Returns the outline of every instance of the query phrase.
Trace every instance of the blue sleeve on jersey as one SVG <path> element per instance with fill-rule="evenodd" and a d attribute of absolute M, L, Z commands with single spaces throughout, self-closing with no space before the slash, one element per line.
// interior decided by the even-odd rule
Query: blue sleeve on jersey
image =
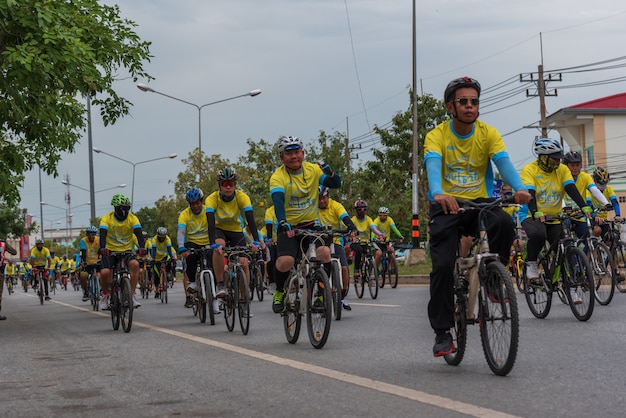
<path fill-rule="evenodd" d="M 493 160 L 497 167 L 500 173 L 506 182 L 516 191 L 522 190 L 526 190 L 520 177 L 506 152 L 502 152 L 495 155 Z"/>
<path fill-rule="evenodd" d="M 429 153 L 430 157 L 427 159 L 425 159 L 425 165 L 427 172 L 428 176 L 429 190 L 430 195 L 432 195 L 428 197 L 432 200 L 434 196 L 438 194 L 442 194 L 442 175 L 441 158 L 438 154 Z"/>
<path fill-rule="evenodd" d="M 615 216 L 619 217 L 621 216 L 620 211 L 620 206 L 618 201 L 616 197 L 612 197 L 611 200 L 611 202 L 613 206 L 615 214 Z"/>
<path fill-rule="evenodd" d="M 285 198 L 284 191 L 280 191 L 276 190 L 271 193 L 272 200 L 275 210 L 276 217 L 278 222 L 286 219 L 286 214 L 284 204 L 285 206 Z"/>

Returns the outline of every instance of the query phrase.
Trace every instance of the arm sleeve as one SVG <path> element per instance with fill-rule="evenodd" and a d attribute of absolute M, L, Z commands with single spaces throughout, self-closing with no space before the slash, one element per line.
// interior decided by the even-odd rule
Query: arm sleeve
<path fill-rule="evenodd" d="M 504 179 L 513 189 L 517 191 L 522 190 L 526 190 L 520 177 L 510 159 L 507 155 L 506 157 L 498 158 L 495 163 L 500 173 Z"/>
<path fill-rule="evenodd" d="M 391 230 L 399 237 L 403 237 L 399 230 L 398 229 L 395 224 L 393 225 L 391 225 Z"/>
<path fill-rule="evenodd" d="M 430 158 L 425 161 L 426 171 L 427 169 L 428 177 L 429 190 L 432 196 L 443 193 L 442 188 L 442 179 L 441 160 L 437 158 Z"/>
<path fill-rule="evenodd" d="M 107 230 L 108 229 L 100 228 L 99 233 L 100 231 L 100 249 L 102 249 L 106 248 L 106 244 Z"/>
<path fill-rule="evenodd" d="M 341 179 L 339 175 L 335 172 L 334 173 L 332 177 L 330 177 L 326 175 L 324 179 L 322 184 L 327 187 L 332 188 L 337 188 L 341 187 Z"/>
<path fill-rule="evenodd" d="M 595 199 L 600 202 L 604 205 L 608 205 L 609 203 L 605 196 L 602 193 L 597 187 L 598 186 L 592 185 L 589 189 Z"/>
<path fill-rule="evenodd" d="M 268 240 L 272 240 L 274 225 L 273 223 L 266 223 L 266 232 L 267 238 Z"/>
<path fill-rule="evenodd" d="M 285 197 L 284 192 L 275 192 L 271 195 L 275 211 L 277 222 L 279 222 L 286 219 L 286 214 L 284 206 L 285 202 Z"/>
<path fill-rule="evenodd" d="M 259 242 L 258 230 L 255 223 L 254 214 L 252 210 L 250 210 L 245 212 L 245 214 L 246 220 L 252 235 L 254 241 Z"/>
<path fill-rule="evenodd" d="M 528 209 L 530 214 L 534 217 L 535 212 L 537 212 L 537 210 L 536 193 L 534 189 L 530 189 L 529 192 L 531 195 L 531 199 L 528 203 Z"/>
<path fill-rule="evenodd" d="M 145 240 L 143 236 L 142 228 L 140 227 L 133 229 L 133 231 L 134 233 L 137 238 L 138 246 L 138 248 L 145 248 Z"/>
<path fill-rule="evenodd" d="M 345 216 L 342 220 L 343 222 L 348 228 L 350 230 L 356 231 L 357 229 L 353 222 L 349 216 Z"/>
<path fill-rule="evenodd" d="M 615 215 L 615 216 L 620 217 L 621 215 L 620 210 L 620 206 L 618 201 L 617 198 L 612 198 L 611 201 L 612 204 L 614 209 Z"/>
<path fill-rule="evenodd" d="M 185 243 L 186 227 L 184 226 L 179 226 L 177 232 L 177 240 L 178 248 L 183 248 L 185 247 Z"/>
<path fill-rule="evenodd" d="M 575 202 L 580 208 L 582 208 L 586 206 L 586 202 L 585 201 L 580 194 L 574 183 L 573 182 L 565 186 L 565 190 L 567 193 Z"/>
<path fill-rule="evenodd" d="M 208 225 L 208 230 L 209 240 L 211 244 L 214 244 L 216 239 L 216 235 L 215 231 L 216 227 L 215 216 L 215 212 L 206 212 L 206 214 Z"/>

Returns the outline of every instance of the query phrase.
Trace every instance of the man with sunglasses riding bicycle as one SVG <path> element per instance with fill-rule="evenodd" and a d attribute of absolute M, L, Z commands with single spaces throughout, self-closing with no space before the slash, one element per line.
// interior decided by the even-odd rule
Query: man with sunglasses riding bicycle
<path fill-rule="evenodd" d="M 497 130 L 478 119 L 481 87 L 478 81 L 469 77 L 463 77 L 450 81 L 444 92 L 444 102 L 452 118 L 440 124 L 426 135 L 424 147 L 424 163 L 428 175 L 430 207 L 429 242 L 433 270 L 430 275 L 430 290 L 431 298 L 428 305 L 428 312 L 430 323 L 436 335 L 433 353 L 436 358 L 454 352 L 455 348 L 449 331 L 454 325 L 454 283 L 453 274 L 456 252 L 461 234 L 472 235 L 476 232 L 477 211 L 460 212 L 457 198 L 479 202 L 490 201 L 493 185 L 493 175 L 491 161 L 495 164 L 505 181 L 515 189 L 515 202 L 527 203 L 531 197 L 510 160 L 501 136 Z M 487 215 L 487 230 L 492 251 L 499 254 L 505 265 L 515 235 L 513 219 L 500 208 L 496 208 Z"/>

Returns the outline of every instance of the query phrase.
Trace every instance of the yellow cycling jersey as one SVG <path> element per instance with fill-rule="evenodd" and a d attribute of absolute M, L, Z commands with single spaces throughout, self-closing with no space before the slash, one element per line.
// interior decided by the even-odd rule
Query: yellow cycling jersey
<path fill-rule="evenodd" d="M 233 199 L 227 202 L 222 199 L 219 191 L 212 192 L 205 200 L 206 213 L 215 213 L 215 227 L 222 230 L 234 232 L 242 232 L 244 228 L 244 222 L 242 214 L 247 211 L 252 211 L 252 204 L 248 195 L 240 190 L 236 190 Z"/>
<path fill-rule="evenodd" d="M 367 216 L 366 215 L 364 219 L 360 220 L 355 215 L 351 219 L 355 225 L 358 231 L 358 235 L 356 239 L 361 243 L 366 243 L 370 239 L 371 231 L 372 227 L 376 227 L 371 217 Z"/>
<path fill-rule="evenodd" d="M 87 237 L 82 238 L 79 245 L 81 251 L 86 249 L 85 257 L 87 258 L 83 261 L 88 265 L 96 264 L 99 260 L 99 249 L 100 241 L 99 236 L 95 236 L 93 242 L 90 242 Z"/>
<path fill-rule="evenodd" d="M 102 217 L 100 224 L 100 229 L 106 229 L 107 231 L 106 242 L 105 247 L 111 251 L 116 252 L 129 251 L 133 250 L 133 237 L 135 237 L 134 230 L 142 228 L 140 222 L 136 215 L 130 212 L 124 221 L 120 221 L 115 218 L 114 212 L 111 212 Z"/>
<path fill-rule="evenodd" d="M 606 185 L 604 191 L 602 191 L 603 195 L 610 203 L 612 199 L 616 199 L 616 196 L 614 190 L 610 185 Z M 588 200 L 590 198 L 593 207 L 601 207 L 605 206 L 594 198 L 590 191 L 587 195 Z M 604 220 L 608 219 L 608 213 L 603 211 L 604 212 L 596 212 L 596 216 Z"/>
<path fill-rule="evenodd" d="M 157 261 L 162 261 L 168 258 L 168 252 L 167 250 L 169 246 L 170 250 L 172 245 L 170 236 L 165 236 L 164 241 L 159 241 L 158 236 L 154 236 L 151 240 L 151 248 L 154 248 L 156 252 L 155 259 Z"/>
<path fill-rule="evenodd" d="M 50 261 L 50 268 L 55 269 L 59 269 L 60 267 L 61 260 L 60 257 L 56 256 L 51 256 Z"/>
<path fill-rule="evenodd" d="M 342 221 L 344 218 L 349 216 L 344 206 L 340 203 L 336 201 L 329 197 L 327 206 L 325 209 L 319 208 L 319 214 L 320 224 L 323 226 L 329 226 L 335 229 L 345 229 L 345 226 Z M 335 244 L 341 244 L 341 238 L 335 236 L 333 240 Z"/>
<path fill-rule="evenodd" d="M 584 172 L 580 172 L 576 179 L 574 180 L 577 189 L 582 197 L 584 198 L 591 187 L 595 185 L 592 176 L 588 173 Z M 574 207 L 578 206 L 576 204 L 570 196 L 566 194 L 564 198 L 564 202 L 565 206 Z"/>
<path fill-rule="evenodd" d="M 178 221 L 178 228 L 185 228 L 185 243 L 189 242 L 201 246 L 205 246 L 210 244 L 208 233 L 208 223 L 206 215 L 206 207 L 203 205 L 199 214 L 194 214 L 189 207 L 185 209 L 179 214 Z M 185 244 L 180 242 L 178 242 L 179 248 Z"/>
<path fill-rule="evenodd" d="M 46 268 L 51 264 L 49 264 L 51 256 L 48 248 L 43 246 L 40 252 L 36 246 L 31 249 L 30 256 L 31 262 L 30 264 L 36 267 L 41 268 Z"/>
<path fill-rule="evenodd" d="M 565 195 L 565 186 L 574 183 L 570 170 L 565 165 L 561 164 L 552 172 L 546 172 L 540 169 L 536 160 L 526 165 L 521 172 L 521 178 L 524 185 L 529 190 L 534 190 L 537 207 L 537 211 L 549 216 L 557 216 L 562 209 L 562 201 Z M 528 213 L 528 208 L 525 204 L 520 211 L 521 222 L 532 215 Z"/>
<path fill-rule="evenodd" d="M 11 264 L 7 264 L 5 265 L 4 274 L 7 276 L 11 276 L 16 274 L 17 272 L 15 265 Z"/>
<path fill-rule="evenodd" d="M 466 136 L 460 136 L 452 130 L 452 120 L 441 123 L 428 133 L 425 139 L 424 148 L 424 159 L 436 158 L 441 160 L 442 178 L 442 193 L 448 195 L 468 200 L 490 197 L 493 181 L 493 174 L 491 162 L 496 156 L 507 156 L 505 146 L 501 136 L 497 130 L 483 122 L 478 120 L 473 124 L 472 132 Z M 429 200 L 433 199 L 429 192 Z"/>
<path fill-rule="evenodd" d="M 387 241 L 391 240 L 391 234 L 392 226 L 396 227 L 395 226 L 395 222 L 391 216 L 387 216 L 386 220 L 382 221 L 379 216 L 373 221 L 376 227 L 383 235 Z"/>
<path fill-rule="evenodd" d="M 296 174 L 290 174 L 283 164 L 272 175 L 270 179 L 270 195 L 279 192 L 283 192 L 285 197 L 284 201 L 285 205 L 286 221 L 292 225 L 297 225 L 318 220 L 319 216 L 318 199 L 320 180 L 323 174 L 321 169 L 318 164 L 309 163 L 305 161 L 301 172 Z"/>
<path fill-rule="evenodd" d="M 64 259 L 66 260 L 61 260 L 59 264 L 59 267 L 61 271 L 69 270 L 71 267 L 71 261 L 68 259 Z"/>

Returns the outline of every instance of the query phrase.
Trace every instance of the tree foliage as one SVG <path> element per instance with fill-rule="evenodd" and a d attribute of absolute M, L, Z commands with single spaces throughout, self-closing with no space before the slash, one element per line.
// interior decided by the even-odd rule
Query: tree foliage
<path fill-rule="evenodd" d="M 25 172 L 38 165 L 46 174 L 57 175 L 56 169 L 61 153 L 73 151 L 86 125 L 86 106 L 80 97 L 90 96 L 94 105 L 99 105 L 105 125 L 111 124 L 129 112 L 130 102 L 116 93 L 112 86 L 119 71 L 124 70 L 134 81 L 153 78 L 143 70 L 143 62 L 150 60 L 149 42 L 142 41 L 134 31 L 135 23 L 121 18 L 119 6 L 107 6 L 95 0 L 0 0 L 0 91 L 3 99 L 0 104 L 0 194 L 10 206 L 19 202 L 18 189 L 23 182 Z"/>

